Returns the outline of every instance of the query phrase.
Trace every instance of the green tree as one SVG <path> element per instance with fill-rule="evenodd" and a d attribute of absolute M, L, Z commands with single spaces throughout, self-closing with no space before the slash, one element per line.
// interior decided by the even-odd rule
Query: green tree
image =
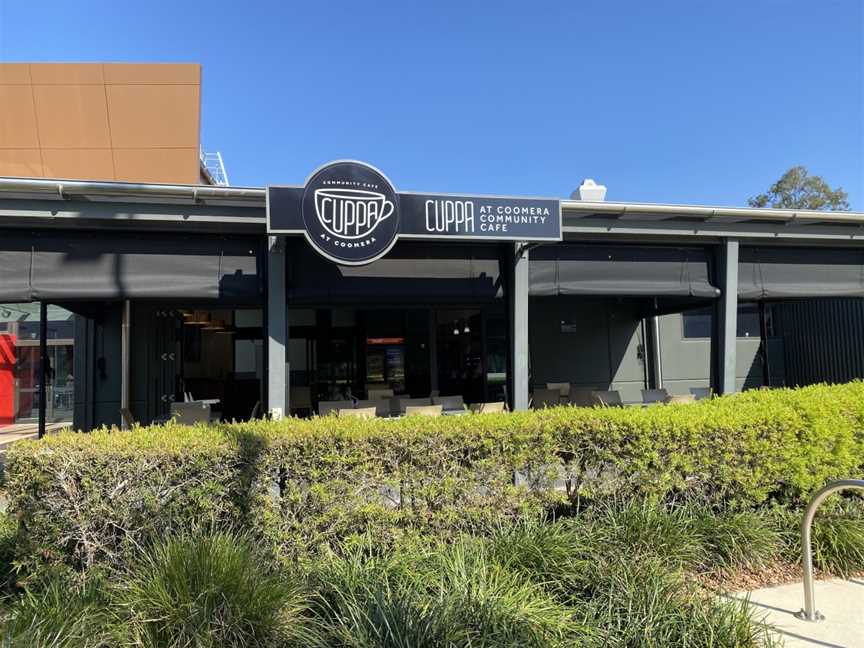
<path fill-rule="evenodd" d="M 790 169 L 775 183 L 771 186 L 767 192 L 748 199 L 748 204 L 752 207 L 762 208 L 766 207 L 786 209 L 802 209 L 832 211 L 844 211 L 849 209 L 848 194 L 841 188 L 832 189 L 824 179 L 819 176 L 809 174 L 805 166 L 795 166 Z"/>

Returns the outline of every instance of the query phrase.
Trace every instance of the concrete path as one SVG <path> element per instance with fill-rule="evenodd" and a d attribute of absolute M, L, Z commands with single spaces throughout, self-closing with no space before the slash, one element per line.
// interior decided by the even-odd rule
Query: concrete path
<path fill-rule="evenodd" d="M 803 606 L 803 584 L 797 583 L 756 590 L 749 593 L 750 603 L 758 614 L 764 614 L 764 621 L 775 628 L 787 648 L 859 648 L 864 647 L 864 578 L 853 578 L 848 580 L 834 579 L 815 582 L 815 608 L 827 618 L 822 622 L 810 622 L 799 619 L 794 616 Z M 748 593 L 733 595 L 738 599 L 745 599 Z"/>

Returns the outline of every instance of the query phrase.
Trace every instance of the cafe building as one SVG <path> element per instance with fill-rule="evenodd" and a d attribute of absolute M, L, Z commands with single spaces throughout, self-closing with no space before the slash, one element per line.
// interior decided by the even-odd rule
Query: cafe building
<path fill-rule="evenodd" d="M 64 412 L 78 430 L 118 423 L 163 421 L 187 403 L 202 403 L 222 419 L 317 414 L 332 403 L 371 402 L 391 395 L 415 403 L 458 396 L 466 404 L 505 402 L 512 409 L 527 409 L 539 392 L 547 405 L 548 389 L 615 391 L 623 403 L 640 401 L 643 390 L 664 389 L 672 395 L 848 379 L 861 376 L 861 298 L 864 294 L 863 214 L 607 202 L 576 195 L 566 200 L 399 192 L 382 172 L 362 162 L 338 161 L 321 167 L 296 186 L 257 188 L 0 178 L 0 353 L 1 410 L 7 421 L 23 409 L 44 428 L 56 411 Z M 10 403 L 10 382 L 27 379 Z"/>
<path fill-rule="evenodd" d="M 39 134 L 39 143 L 57 138 L 57 148 L 43 151 L 39 170 L 4 164 L 3 131 L 0 127 L 0 175 L 45 177 L 0 177 L 0 430 L 28 422 L 43 432 L 60 423 L 81 429 L 162 421 L 307 416 L 360 407 L 388 417 L 425 405 L 524 408 L 558 404 L 638 404 L 662 394 L 686 397 L 864 377 L 864 214 L 660 204 L 608 202 L 603 188 L 587 180 L 568 198 L 528 198 L 514 185 L 511 196 L 452 195 L 443 186 L 426 193 L 400 191 L 385 171 L 361 161 L 336 160 L 280 187 L 231 187 L 199 158 L 197 81 L 194 70 L 101 65 L 73 71 L 82 87 L 104 86 L 92 96 L 107 102 L 112 124 L 127 122 L 141 131 L 163 110 L 135 111 L 142 86 L 167 94 L 179 112 L 140 139 L 117 143 L 110 168 L 93 170 L 91 180 L 62 180 L 64 159 L 100 163 L 81 143 L 69 154 L 69 127 Z M 39 87 L 59 86 L 56 69 L 31 65 L 27 76 L 0 66 L 0 87 L 31 84 L 38 103 Z M 176 160 L 179 173 L 164 181 L 166 161 Z M 159 151 L 146 148 L 161 138 L 174 138 Z"/>

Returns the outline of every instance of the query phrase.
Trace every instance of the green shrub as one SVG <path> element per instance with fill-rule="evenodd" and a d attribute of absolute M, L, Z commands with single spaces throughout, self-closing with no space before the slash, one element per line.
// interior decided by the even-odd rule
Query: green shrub
<path fill-rule="evenodd" d="M 339 548 L 370 533 L 378 547 L 387 548 L 416 533 L 445 537 L 487 532 L 518 519 L 534 517 L 569 502 L 577 504 L 609 497 L 643 499 L 654 502 L 694 501 L 731 513 L 769 502 L 795 506 L 828 480 L 860 473 L 864 459 L 864 382 L 838 386 L 819 385 L 797 390 L 762 390 L 693 404 L 618 409 L 561 407 L 537 412 L 434 418 L 410 417 L 390 421 L 326 418 L 194 427 L 166 426 L 122 432 L 106 430 L 85 434 L 65 433 L 35 442 L 16 443 L 8 452 L 7 480 L 11 509 L 20 522 L 16 555 L 26 571 L 57 563 L 82 572 L 102 564 L 118 569 L 147 539 L 198 526 L 240 526 L 272 546 L 288 561 Z M 644 532 L 643 543 L 669 521 L 644 519 L 628 533 Z M 743 559 L 731 553 L 724 560 L 732 564 Z M 680 555 L 679 563 L 698 559 Z"/>
<path fill-rule="evenodd" d="M 249 539 L 232 534 L 216 533 L 172 538 L 156 545 L 134 563 L 118 589 L 116 604 L 130 642 L 147 648 L 224 647 L 306 645 L 309 638 L 304 617 L 305 605 L 302 589 L 291 585 L 269 567 L 266 559 Z"/>
<path fill-rule="evenodd" d="M 318 593 L 317 618 L 324 635 L 324 646 L 343 645 L 376 647 L 499 646 L 572 647 L 588 636 L 584 628 L 573 621 L 574 612 L 555 600 L 541 587 L 490 559 L 484 542 L 467 536 L 449 544 L 432 541 L 426 547 L 419 544 L 399 548 L 390 556 L 382 557 L 358 547 L 342 556 L 331 556 L 318 563 L 313 571 L 313 587 Z"/>
<path fill-rule="evenodd" d="M 102 648 L 116 645 L 111 634 L 112 619 L 105 600 L 96 587 L 90 586 L 76 592 L 65 579 L 55 579 L 37 591 L 25 591 L 10 605 L 5 617 L 0 624 L 0 645 L 4 648 Z"/>
<path fill-rule="evenodd" d="M 745 602 L 721 602 L 684 580 L 680 574 L 669 570 L 667 564 L 649 559 L 637 560 L 622 556 L 613 559 L 598 571 L 594 589 L 586 602 L 585 623 L 596 626 L 603 646 L 651 648 L 664 648 L 670 646 L 717 647 L 750 647 L 774 645 L 767 629 L 761 625 Z"/>
<path fill-rule="evenodd" d="M 16 542 L 17 530 L 17 522 L 14 517 L 4 511 L 0 513 L 0 592 L 10 585 L 14 575 L 14 566 Z"/>

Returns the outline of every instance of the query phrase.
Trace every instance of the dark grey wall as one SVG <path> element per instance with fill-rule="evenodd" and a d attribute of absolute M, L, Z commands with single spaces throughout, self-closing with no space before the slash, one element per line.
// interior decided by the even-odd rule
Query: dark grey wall
<path fill-rule="evenodd" d="M 569 382 L 587 388 L 620 390 L 625 401 L 641 400 L 640 390 L 644 387 L 644 367 L 637 348 L 643 343 L 636 301 L 569 297 L 531 298 L 529 306 L 529 336 L 532 385 L 540 388 L 547 382 Z M 562 332 L 562 320 L 573 325 L 573 332 Z"/>
<path fill-rule="evenodd" d="M 641 313 L 638 301 L 571 297 L 532 298 L 529 308 L 529 329 L 532 387 L 543 387 L 546 382 L 569 382 L 588 388 L 619 390 L 625 402 L 641 400 L 640 390 L 645 387 L 645 371 L 640 352 L 643 334 L 640 324 Z M 711 383 L 711 339 L 684 339 L 681 313 L 660 316 L 659 326 L 663 383 L 671 394 L 688 394 L 691 387 L 709 387 Z M 737 385 L 739 389 L 758 387 L 763 384 L 761 359 L 759 355 L 760 339 L 755 337 L 737 339 Z M 772 339 L 768 341 L 773 385 L 783 384 L 784 375 L 782 339 Z M 564 333 L 561 329 L 562 320 L 572 324 L 573 332 Z"/>
<path fill-rule="evenodd" d="M 711 338 L 684 338 L 683 323 L 681 312 L 660 316 L 660 337 L 662 370 L 664 387 L 672 394 L 688 394 L 691 387 L 709 387 L 711 371 Z M 757 336 L 737 339 L 736 364 L 736 386 L 738 390 L 762 386 L 762 364 L 758 353 L 761 341 Z M 777 369 L 772 366 L 772 375 Z"/>
<path fill-rule="evenodd" d="M 846 382 L 864 377 L 864 299 L 858 298 L 815 299 L 792 302 L 782 302 L 774 305 L 775 321 L 782 339 L 786 381 L 789 386 L 807 385 L 817 382 Z"/>

